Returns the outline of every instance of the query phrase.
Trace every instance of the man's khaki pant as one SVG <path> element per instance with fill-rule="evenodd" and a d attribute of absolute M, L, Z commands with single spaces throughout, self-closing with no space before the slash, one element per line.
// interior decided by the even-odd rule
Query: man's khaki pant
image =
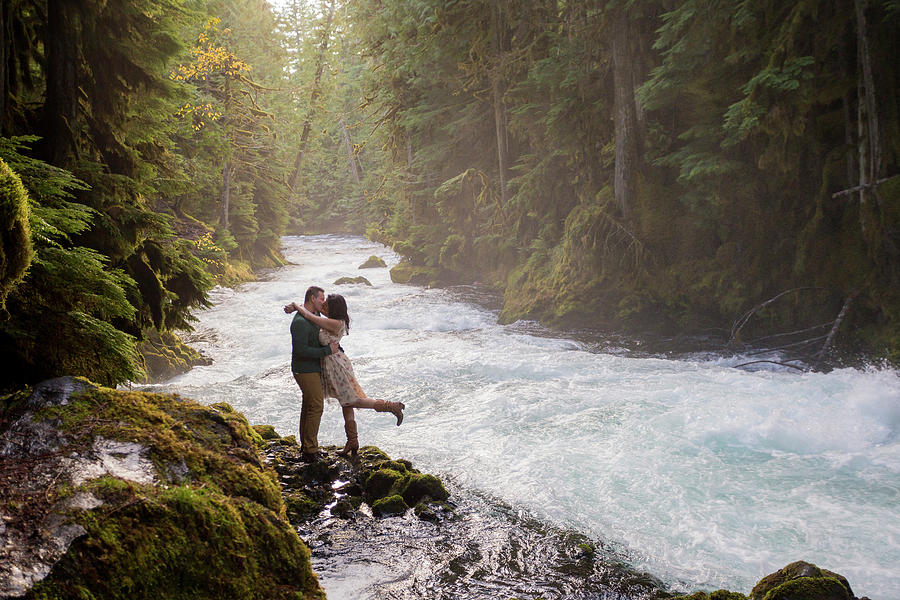
<path fill-rule="evenodd" d="M 303 453 L 311 454 L 318 451 L 317 437 L 324 406 L 324 394 L 321 379 L 321 373 L 293 373 L 302 393 L 302 400 L 300 422 L 300 433 L 301 449 Z"/>

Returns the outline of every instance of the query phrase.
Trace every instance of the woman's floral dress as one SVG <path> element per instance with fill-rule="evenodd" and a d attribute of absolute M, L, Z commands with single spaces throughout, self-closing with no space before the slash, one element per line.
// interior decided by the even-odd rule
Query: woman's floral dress
<path fill-rule="evenodd" d="M 342 407 L 354 404 L 359 398 L 368 398 L 357 381 L 350 361 L 344 352 L 339 351 L 326 356 L 322 360 L 323 387 L 325 396 L 337 399 Z M 346 326 L 342 324 L 341 332 L 337 335 L 333 334 L 324 329 L 320 329 L 319 336 L 320 343 L 327 345 L 334 341 L 339 342 L 346 334 Z"/>

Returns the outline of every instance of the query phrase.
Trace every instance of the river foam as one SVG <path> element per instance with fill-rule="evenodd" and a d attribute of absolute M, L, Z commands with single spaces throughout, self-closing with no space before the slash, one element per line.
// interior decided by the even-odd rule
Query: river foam
<path fill-rule="evenodd" d="M 498 326 L 496 312 L 452 292 L 391 283 L 387 269 L 356 269 L 370 254 L 378 254 L 391 266 L 400 259 L 390 250 L 355 236 L 285 237 L 284 255 L 295 263 L 233 290 L 215 289 L 212 308 L 198 313 L 197 329 L 187 340 L 215 361 L 157 388 L 176 391 L 204 402 L 228 401 L 256 423 L 272 423 L 282 435 L 296 433 L 300 395 L 289 373 L 289 319 L 280 306 L 301 297 L 307 285 L 316 284 L 346 296 L 353 323 L 343 345 L 369 395 L 405 402 L 407 418 L 399 429 L 389 417 L 364 410 L 358 417 L 361 439 L 469 487 L 491 494 L 553 523 L 575 528 L 610 546 L 633 566 L 646 569 L 679 590 L 727 588 L 746 593 L 759 578 L 795 560 L 806 560 L 847 575 L 857 595 L 880 600 L 900 600 L 900 379 L 895 371 L 842 369 L 827 373 L 736 369 L 737 359 L 711 355 L 678 359 L 597 352 L 594 345 L 553 335 L 532 323 Z M 339 409 L 328 406 L 321 429 L 321 443 L 343 443 Z M 374 285 L 332 286 L 334 279 L 361 274 Z"/>

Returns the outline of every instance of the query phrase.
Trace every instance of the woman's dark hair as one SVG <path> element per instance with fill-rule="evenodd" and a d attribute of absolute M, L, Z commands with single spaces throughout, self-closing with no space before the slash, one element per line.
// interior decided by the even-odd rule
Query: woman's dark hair
<path fill-rule="evenodd" d="M 330 318 L 344 321 L 347 333 L 349 334 L 350 320 L 347 309 L 347 305 L 344 297 L 338 294 L 329 294 L 326 300 L 328 308 L 328 317 Z"/>

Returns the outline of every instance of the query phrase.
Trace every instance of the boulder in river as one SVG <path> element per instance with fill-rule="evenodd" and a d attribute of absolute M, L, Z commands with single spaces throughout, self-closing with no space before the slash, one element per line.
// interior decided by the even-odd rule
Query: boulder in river
<path fill-rule="evenodd" d="M 801 561 L 797 561 L 761 579 L 751 590 L 749 597 L 739 593 L 725 590 L 718 590 L 714 592 L 697 592 L 688 596 L 679 596 L 674 600 L 749 600 L 801 600 L 857 600 L 852 591 L 846 578 L 834 572 L 820 568 L 813 564 Z"/>
<path fill-rule="evenodd" d="M 372 255 L 364 262 L 358 267 L 359 269 L 372 268 L 382 268 L 386 267 L 385 261 L 378 256 Z"/>
<path fill-rule="evenodd" d="M 359 284 L 366 285 L 371 287 L 372 285 L 370 281 L 362 276 L 352 277 L 348 277 L 344 276 L 346 277 L 341 277 L 334 281 L 332 285 L 338 285 Z"/>

